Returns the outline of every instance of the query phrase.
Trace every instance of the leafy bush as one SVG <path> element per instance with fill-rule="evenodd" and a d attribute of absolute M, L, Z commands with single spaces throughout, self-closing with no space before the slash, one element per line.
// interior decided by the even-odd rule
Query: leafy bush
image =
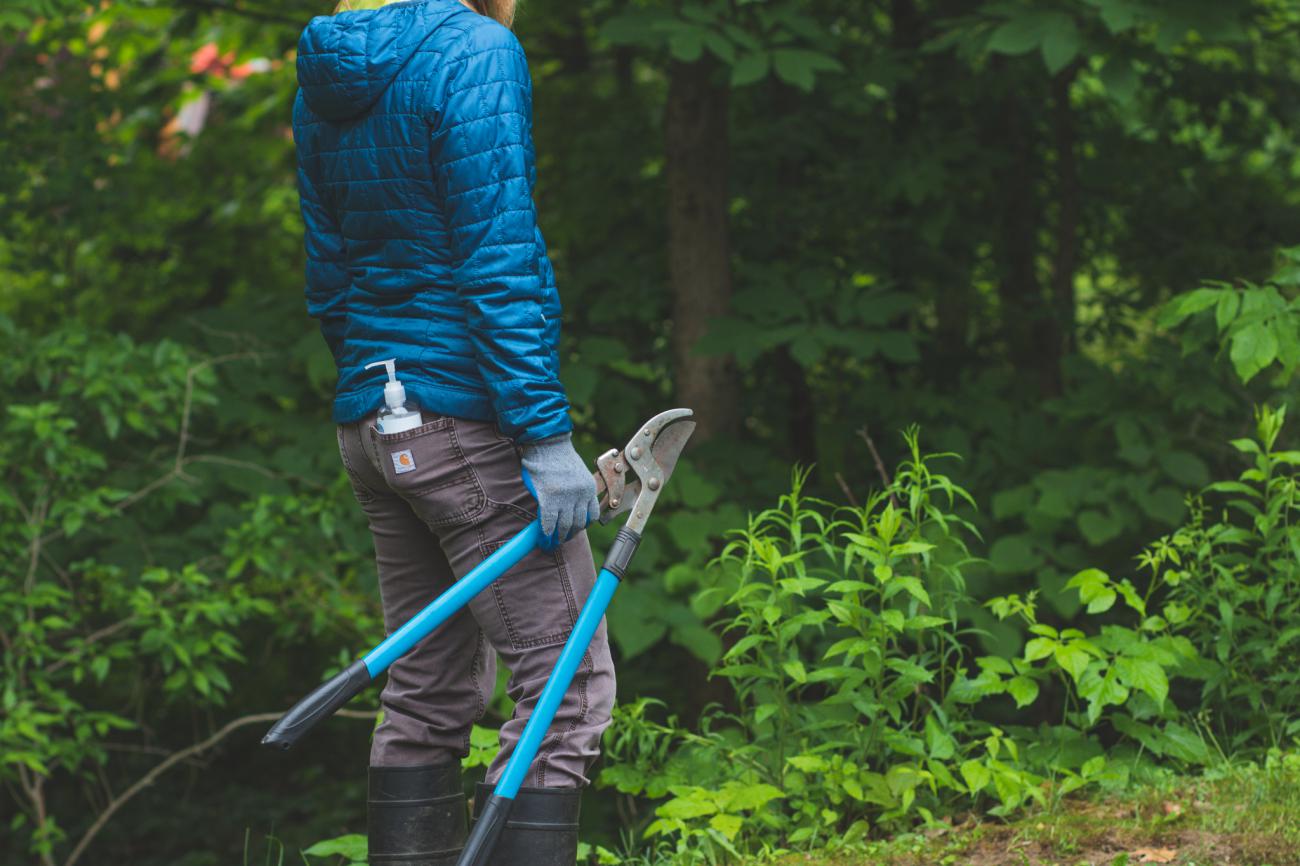
<path fill-rule="evenodd" d="M 1264 407 L 1257 411 L 1255 439 L 1237 439 L 1231 444 L 1253 463 L 1237 480 L 1210 484 L 1205 495 L 1192 499 L 1191 518 L 1183 528 L 1149 546 L 1139 557 L 1140 568 L 1150 577 L 1144 598 L 1128 602 L 1143 618 L 1141 628 L 1149 634 L 1171 633 L 1194 647 L 1201 659 L 1205 683 L 1198 701 L 1187 701 L 1196 712 L 1197 723 L 1227 755 L 1289 745 L 1300 735 L 1300 720 L 1294 716 L 1300 701 L 1300 533 L 1295 521 L 1298 499 L 1296 466 L 1300 466 L 1300 451 L 1279 449 L 1278 442 L 1287 410 Z M 1206 497 L 1212 494 L 1220 504 L 1216 513 Z M 1158 745 L 1144 738 L 1143 742 L 1153 749 Z"/>
<path fill-rule="evenodd" d="M 170 768 L 206 750 L 238 727 L 269 722 L 265 714 L 252 713 L 214 724 L 223 707 L 239 703 L 231 682 L 249 654 L 250 639 L 287 644 L 327 631 L 375 633 L 378 628 L 373 602 L 339 586 L 347 555 L 319 541 L 336 535 L 348 502 L 341 477 L 330 495 L 264 495 L 224 504 L 209 499 L 206 472 L 242 464 L 198 449 L 206 409 L 213 401 L 213 359 L 199 358 L 169 340 L 143 345 L 123 336 L 90 335 L 74 325 L 37 336 L 0 317 L 0 337 L 10 350 L 0 357 L 0 393 L 12 395 L 0 418 L 0 641 L 3 670 L 0 721 L 0 777 L 15 806 L 9 830 L 44 864 L 79 862 L 96 836 L 124 804 Z M 187 711 L 192 716 L 179 746 L 157 735 L 155 724 Z M 142 770 L 132 756 L 161 755 Z"/>
<path fill-rule="evenodd" d="M 792 848 L 852 846 L 878 827 L 893 828 L 973 807 L 1004 815 L 1031 804 L 1049 807 L 1088 785 L 1116 786 L 1159 765 L 1185 770 L 1231 756 L 1257 758 L 1295 741 L 1300 693 L 1300 600 L 1295 586 L 1300 550 L 1291 522 L 1298 454 L 1276 449 L 1285 412 L 1261 409 L 1256 439 L 1233 443 L 1256 462 L 1238 481 L 1213 484 L 1191 501 L 1189 522 L 1141 552 L 1136 576 L 1116 579 L 1097 569 L 1080 570 L 1065 585 L 1086 613 L 1083 627 L 1055 626 L 1039 612 L 1038 591 L 989 599 L 983 604 L 998 620 L 1017 625 L 1024 648 L 1010 656 L 977 654 L 964 575 L 976 561 L 967 546 L 977 535 L 962 511 L 973 504 L 963 489 L 933 467 L 948 454 L 922 454 L 915 428 L 904 434 L 909 454 L 886 487 L 859 506 L 840 506 L 804 495 L 808 472 L 796 471 L 791 491 L 737 532 L 715 563 L 713 593 L 726 598 L 718 628 L 727 649 L 712 674 L 731 682 L 733 700 L 707 711 L 694 730 L 654 718 L 656 702 L 644 700 L 620 709 L 605 745 L 610 763 L 598 781 L 626 795 L 622 812 L 659 854 L 680 862 L 718 862 Z M 1229 496 L 1218 522 L 1210 522 L 1205 497 Z"/>

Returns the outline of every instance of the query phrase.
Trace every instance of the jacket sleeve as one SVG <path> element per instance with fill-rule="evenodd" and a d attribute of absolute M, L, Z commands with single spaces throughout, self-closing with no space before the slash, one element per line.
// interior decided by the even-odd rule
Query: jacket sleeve
<path fill-rule="evenodd" d="M 536 235 L 539 275 L 543 294 L 544 339 L 550 350 L 549 358 L 553 374 L 558 377 L 559 371 L 559 356 L 558 351 L 561 328 L 562 309 L 553 268 L 548 256 L 546 245 L 539 229 Z"/>
<path fill-rule="evenodd" d="M 501 431 L 522 444 L 572 430 L 565 391 L 559 380 L 552 338 L 558 336 L 558 314 L 549 262 L 545 262 L 533 197 L 531 125 L 531 82 L 523 50 L 514 35 L 504 27 L 486 22 L 468 32 L 448 62 L 448 75 L 433 132 L 434 173 L 444 203 L 452 257 L 452 278 L 464 308 L 476 359 Z"/>
<path fill-rule="evenodd" d="M 344 239 L 334 216 L 327 207 L 320 193 L 320 180 L 312 176 L 309 166 L 312 161 L 303 159 L 301 134 L 294 137 L 298 143 L 298 166 L 297 175 L 306 255 L 305 278 L 305 300 L 308 314 L 319 320 L 322 334 L 332 354 L 337 359 L 346 324 L 346 300 L 350 277 L 347 269 Z M 301 93 L 295 101 L 294 116 L 295 133 L 299 130 L 303 110 Z"/>
<path fill-rule="evenodd" d="M 544 338 L 549 346 L 552 369 L 557 377 L 559 373 L 559 356 L 558 352 L 561 328 L 562 310 L 554 270 L 549 258 L 545 241 L 539 227 L 536 231 L 536 237 L 539 277 L 541 281 L 543 297 L 543 315 L 545 323 Z M 528 143 L 529 182 L 535 189 L 536 181 L 536 160 L 531 137 Z"/>

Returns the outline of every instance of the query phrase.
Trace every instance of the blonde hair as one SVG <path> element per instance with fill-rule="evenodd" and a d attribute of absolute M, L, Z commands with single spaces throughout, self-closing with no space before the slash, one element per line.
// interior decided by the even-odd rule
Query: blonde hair
<path fill-rule="evenodd" d="M 507 27 L 511 27 L 515 16 L 517 0 L 464 0 L 465 4 L 480 14 L 493 19 Z M 342 12 L 380 8 L 394 2 L 401 2 L 401 0 L 339 0 L 333 11 L 333 15 Z"/>
<path fill-rule="evenodd" d="M 512 26 L 516 11 L 517 0 L 468 0 L 478 12 L 497 21 L 508 28 Z"/>

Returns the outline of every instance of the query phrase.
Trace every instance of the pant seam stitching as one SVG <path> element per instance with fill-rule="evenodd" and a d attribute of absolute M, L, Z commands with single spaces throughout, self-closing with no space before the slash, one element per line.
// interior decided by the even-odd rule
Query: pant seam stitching
<path fill-rule="evenodd" d="M 594 663 L 589 648 L 583 651 L 582 667 L 588 669 L 582 673 L 579 688 L 579 713 L 575 718 L 571 719 L 563 734 L 556 734 L 552 737 L 550 746 L 546 747 L 545 740 L 538 756 L 536 776 L 540 786 L 545 787 L 546 774 L 552 755 L 567 735 L 571 735 L 587 718 L 589 706 L 587 691 L 588 681 L 594 668 Z M 576 599 L 568 573 L 567 564 L 567 556 L 561 546 L 556 557 L 569 613 L 570 623 L 567 631 L 571 634 L 576 624 Z"/>

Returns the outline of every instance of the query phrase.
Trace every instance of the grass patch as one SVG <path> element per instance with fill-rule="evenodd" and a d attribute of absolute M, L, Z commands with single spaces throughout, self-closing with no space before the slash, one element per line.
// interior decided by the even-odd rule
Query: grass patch
<path fill-rule="evenodd" d="M 1135 866 L 1158 863 L 1176 866 L 1300 866 L 1300 770 L 1295 765 L 1285 768 L 1230 768 L 1196 779 L 1181 778 L 1140 789 L 1133 794 L 1091 799 L 1068 799 L 1054 810 L 1039 811 L 1007 823 L 969 816 L 927 830 L 869 844 L 866 850 L 826 857 L 799 855 L 782 859 L 783 866 L 1081 866 Z"/>

